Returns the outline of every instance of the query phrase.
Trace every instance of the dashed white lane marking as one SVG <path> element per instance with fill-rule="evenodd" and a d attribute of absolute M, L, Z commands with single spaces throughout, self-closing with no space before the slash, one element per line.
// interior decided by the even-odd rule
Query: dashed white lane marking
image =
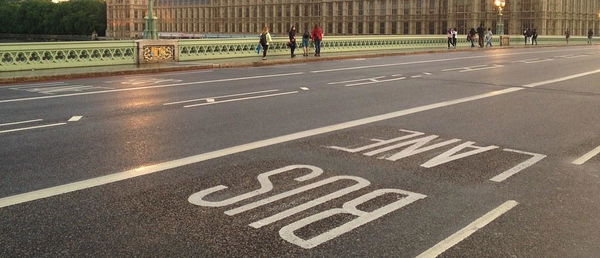
<path fill-rule="evenodd" d="M 66 125 L 66 123 L 54 123 L 56 124 L 51 124 L 36 126 L 21 128 L 7 130 L 1 131 L 0 130 L 0 134 L 13 132 L 29 130 L 42 128 L 53 127 L 57 126 Z"/>
<path fill-rule="evenodd" d="M 416 258 L 434 258 L 440 255 L 456 244 L 467 238 L 478 230 L 481 229 L 499 217 L 518 205 L 519 203 L 513 200 L 511 200 L 504 203 L 498 207 L 484 215 L 457 232 L 450 236 L 424 252 L 417 256 Z"/>
<path fill-rule="evenodd" d="M 422 74 L 429 75 L 433 75 L 431 74 L 433 73 L 425 72 Z"/>
<path fill-rule="evenodd" d="M 341 84 L 348 83 L 356 82 L 360 81 L 371 80 L 371 81 L 387 77 L 385 76 L 379 76 L 377 77 L 365 78 L 353 80 L 340 81 L 336 82 L 331 82 L 327 84 L 330 85 Z"/>
<path fill-rule="evenodd" d="M 309 137 L 387 120 L 417 113 L 440 108 L 469 102 L 488 98 L 522 90 L 525 88 L 513 87 L 506 89 L 468 97 L 445 101 L 427 105 L 360 119 L 328 126 L 295 133 L 263 140 L 227 148 L 215 151 L 182 158 L 126 171 L 57 186 L 38 190 L 16 195 L 0 198 L 0 208 L 11 206 L 23 203 L 95 187 L 167 170 L 226 156 L 273 145 Z M 577 76 L 568 76 L 571 78 L 576 78 L 600 72 L 600 70 L 596 70 L 588 73 L 582 73 Z M 543 83 L 532 83 L 533 87 L 551 83 L 560 79 L 546 81 Z"/>
<path fill-rule="evenodd" d="M 481 67 L 486 67 L 489 65 L 478 65 L 474 66 L 470 66 L 462 67 L 450 68 L 441 70 L 442 72 L 455 71 L 471 69 L 473 69 Z"/>
<path fill-rule="evenodd" d="M 69 122 L 76 122 L 82 119 L 84 117 L 82 116 L 75 116 L 71 117 L 68 121 Z"/>
<path fill-rule="evenodd" d="M 424 76 L 421 75 L 413 75 L 415 76 L 411 76 L 411 78 L 420 78 Z"/>
<path fill-rule="evenodd" d="M 31 120 L 16 122 L 12 122 L 8 123 L 0 124 L 0 128 L 2 126 L 8 126 L 21 124 L 37 122 L 43 121 L 43 119 L 34 119 L 36 120 Z"/>
<path fill-rule="evenodd" d="M 216 101 L 215 100 L 214 98 L 206 98 L 206 102 L 208 103 L 212 103 Z"/>
<path fill-rule="evenodd" d="M 162 85 L 158 85 L 128 88 L 96 91 L 75 93 L 59 95 L 42 96 L 25 98 L 12 99 L 0 100 L 0 103 L 6 103 L 28 101 L 35 100 L 56 98 L 77 96 L 99 94 L 119 92 L 134 91 L 139 90 L 161 88 L 165 88 L 183 86 L 202 84 L 225 82 L 247 80 L 266 78 L 280 77 L 298 75 L 304 74 L 304 72 L 297 72 L 295 73 L 274 74 L 268 75 L 262 75 L 254 76 L 212 80 L 191 82 L 181 83 Z"/>
<path fill-rule="evenodd" d="M 180 101 L 165 103 L 162 105 L 171 105 L 187 103 L 192 102 L 202 101 L 206 101 L 210 102 L 209 99 L 213 99 L 213 103 L 215 99 L 221 98 L 234 97 L 250 95 L 264 93 L 275 92 L 280 90 L 278 89 L 272 89 L 274 90 L 269 90 L 250 92 L 244 93 L 234 94 L 219 96 L 204 98 L 195 99 Z"/>
<path fill-rule="evenodd" d="M 529 159 L 508 170 L 507 170 L 496 176 L 490 179 L 491 181 L 498 182 L 502 182 L 512 176 L 518 173 L 528 167 L 529 167 L 538 162 L 546 157 L 546 155 L 526 152 L 517 150 L 509 149 L 504 149 L 504 151 L 512 152 L 521 154 L 530 155 L 533 157 Z"/>
<path fill-rule="evenodd" d="M 564 52 L 573 51 L 590 50 L 588 49 L 578 48 L 576 49 L 555 50 L 543 51 L 533 51 L 514 53 L 487 55 L 472 56 L 452 58 L 439 59 L 425 60 L 408 62 L 396 63 L 363 66 L 349 67 L 332 69 L 324 70 L 320 70 L 310 71 L 310 73 L 321 73 L 342 71 L 364 69 L 387 67 L 398 66 L 416 64 L 422 64 L 439 62 L 452 61 L 472 59 L 484 58 L 495 57 L 508 56 L 523 55 L 527 55 L 543 53 L 556 53 L 557 51 Z"/>
<path fill-rule="evenodd" d="M 600 146 L 598 146 L 598 147 L 586 154 L 572 162 L 572 164 L 578 165 L 582 165 L 584 164 L 591 159 L 599 154 L 600 154 Z"/>
<path fill-rule="evenodd" d="M 231 99 L 219 101 L 210 102 L 197 104 L 189 105 L 184 106 L 184 108 L 188 108 L 201 106 L 217 104 L 246 100 L 263 98 L 279 96 L 293 94 L 300 93 L 297 91 L 293 91 L 291 92 L 287 92 L 272 94 L 256 96 L 241 98 Z"/>
<path fill-rule="evenodd" d="M 395 81 L 402 80 L 406 79 L 406 77 L 397 77 L 399 78 L 387 79 L 386 80 L 370 79 L 369 81 L 365 82 L 349 84 L 345 85 L 346 87 L 350 87 L 364 85 L 379 83 L 382 83 Z"/>
<path fill-rule="evenodd" d="M 300 89 L 306 91 L 311 90 L 307 87 L 300 87 Z"/>

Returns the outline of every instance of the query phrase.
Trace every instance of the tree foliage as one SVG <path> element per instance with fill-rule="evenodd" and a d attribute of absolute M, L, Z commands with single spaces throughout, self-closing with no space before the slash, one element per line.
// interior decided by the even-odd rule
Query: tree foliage
<path fill-rule="evenodd" d="M 20 1 L 0 0 L 0 33 L 27 34 L 81 35 L 89 35 L 96 31 L 99 35 L 103 35 L 106 29 L 106 3 L 102 0 L 73 0 L 65 2 L 54 3 L 49 0 L 24 0 Z"/>

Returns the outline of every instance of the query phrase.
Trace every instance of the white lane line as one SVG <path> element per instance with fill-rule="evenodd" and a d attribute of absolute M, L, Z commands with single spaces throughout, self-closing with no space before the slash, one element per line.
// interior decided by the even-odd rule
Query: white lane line
<path fill-rule="evenodd" d="M 22 128 L 12 129 L 8 130 L 0 131 L 0 134 L 14 132 L 28 130 L 43 128 L 50 127 L 65 125 L 67 124 L 65 123 L 54 123 L 56 124 L 51 124 L 36 126 Z"/>
<path fill-rule="evenodd" d="M 203 103 L 183 106 L 185 107 L 183 108 L 188 108 L 201 106 L 217 104 L 246 100 L 263 98 L 279 96 L 299 93 L 299 91 L 293 91 L 291 92 L 285 92 L 281 93 L 264 95 L 249 97 L 241 98 L 231 99 L 220 101 Z"/>
<path fill-rule="evenodd" d="M 82 116 L 75 116 L 71 117 L 68 121 L 69 122 L 76 122 L 82 119 L 84 117 Z"/>
<path fill-rule="evenodd" d="M 600 154 L 600 146 L 598 146 L 598 147 L 586 154 L 572 162 L 572 164 L 578 165 L 582 165 L 591 159 L 599 154 Z"/>
<path fill-rule="evenodd" d="M 486 67 L 489 65 L 477 65 L 475 66 L 470 66 L 464 67 L 452 68 L 440 70 L 443 72 L 452 71 L 464 70 L 468 70 L 481 67 Z"/>
<path fill-rule="evenodd" d="M 402 80 L 406 79 L 406 77 L 398 77 L 398 78 L 383 80 L 371 80 L 366 82 L 350 84 L 344 85 L 347 87 L 352 87 L 356 86 L 365 85 L 371 84 L 388 82 Z"/>
<path fill-rule="evenodd" d="M 324 70 L 320 70 L 310 71 L 310 73 L 321 73 L 343 71 L 352 70 L 365 69 L 385 67 L 398 66 L 416 64 L 422 64 L 439 62 L 452 61 L 472 59 L 485 58 L 506 56 L 525 55 L 544 53 L 549 53 L 562 52 L 573 51 L 590 50 L 588 49 L 579 48 L 575 49 L 556 50 L 542 51 L 534 51 L 528 52 L 510 53 L 502 54 L 486 55 L 472 56 L 451 58 L 437 59 L 417 61 L 406 62 L 375 65 L 361 66 L 340 68 Z"/>
<path fill-rule="evenodd" d="M 300 87 L 300 89 L 306 91 L 311 90 L 307 87 Z"/>
<path fill-rule="evenodd" d="M 552 61 L 555 60 L 551 58 L 549 59 L 544 59 L 533 61 L 524 62 L 524 63 L 529 64 L 539 63 L 542 62 Z"/>
<path fill-rule="evenodd" d="M 43 121 L 43 119 L 34 119 L 36 120 L 31 120 L 16 122 L 12 122 L 8 123 L 0 124 L 0 127 L 3 126 L 17 125 L 20 124 L 31 123 L 36 122 Z"/>
<path fill-rule="evenodd" d="M 356 82 L 361 81 L 371 80 L 375 80 L 387 77 L 385 76 L 379 76 L 377 77 L 365 78 L 353 80 L 341 81 L 335 82 L 331 82 L 327 84 L 329 85 L 340 84 Z"/>
<path fill-rule="evenodd" d="M 126 171 L 57 186 L 38 190 L 21 194 L 0 198 L 0 208 L 6 207 L 68 193 L 108 184 L 163 171 L 234 154 L 282 143 L 318 135 L 378 122 L 422 112 L 440 108 L 469 102 L 488 98 L 519 91 L 525 88 L 512 87 L 503 90 L 490 92 L 483 94 L 436 103 L 360 119 L 328 126 L 299 132 L 263 140 L 227 148 L 219 150 L 178 159 Z M 579 76 L 584 76 L 591 73 L 584 73 Z M 554 83 L 551 81 L 546 81 L 546 83 Z"/>
<path fill-rule="evenodd" d="M 496 64 L 495 65 L 484 67 L 476 68 L 472 68 L 465 70 L 458 71 L 461 72 L 470 72 L 483 70 L 494 69 L 500 68 L 504 67 L 504 65 L 500 65 Z"/>
<path fill-rule="evenodd" d="M 429 75 L 433 75 L 431 74 L 433 73 L 425 72 L 422 74 Z"/>
<path fill-rule="evenodd" d="M 421 75 L 413 75 L 415 76 L 411 76 L 411 78 L 420 78 L 424 76 Z"/>
<path fill-rule="evenodd" d="M 589 55 L 573 55 L 569 56 L 563 57 L 569 59 L 574 58 L 585 57 Z"/>
<path fill-rule="evenodd" d="M 491 181 L 498 182 L 502 182 L 512 176 L 529 167 L 543 159 L 547 157 L 546 155 L 515 150 L 511 149 L 504 149 L 504 151 L 512 152 L 531 156 L 533 157 L 523 162 L 512 168 L 501 173 L 490 179 Z"/>
<path fill-rule="evenodd" d="M 80 181 L 25 193 L 7 197 L 0 199 L 0 208 L 50 197 L 112 183 L 188 165 L 247 151 L 304 138 L 350 128 L 395 118 L 426 111 L 492 97 L 517 91 L 524 89 L 522 88 L 509 88 L 503 90 L 457 99 L 407 109 L 328 126 L 290 134 L 227 148 L 219 150 L 178 159 L 126 171 Z"/>
<path fill-rule="evenodd" d="M 467 238 L 478 230 L 481 229 L 499 217 L 518 205 L 519 203 L 513 200 L 511 200 L 504 203 L 498 207 L 484 215 L 457 232 L 450 236 L 424 252 L 417 256 L 416 258 L 434 258 L 440 255 L 449 249 L 463 240 Z"/>
<path fill-rule="evenodd" d="M 230 97 L 234 97 L 241 96 L 257 94 L 264 93 L 275 92 L 280 90 L 278 89 L 274 89 L 272 90 L 268 90 L 251 92 L 235 94 L 219 96 L 203 98 L 195 99 L 180 101 L 165 103 L 162 105 L 170 105 L 187 103 L 191 102 L 204 101 L 208 101 L 208 99 L 212 99 L 214 102 L 214 99 Z"/>
<path fill-rule="evenodd" d="M 523 87 L 536 87 L 544 85 L 551 84 L 558 82 L 566 81 L 572 79 L 582 77 L 593 74 L 600 73 L 600 69 L 592 71 L 577 74 L 563 77 L 555 79 L 539 82 L 523 85 Z"/>
<path fill-rule="evenodd" d="M 207 103 L 211 103 L 215 102 L 215 99 L 213 98 L 207 98 L 206 101 Z"/>
<path fill-rule="evenodd" d="M 296 73 L 275 74 L 233 78 L 223 79 L 219 79 L 203 81 L 181 83 L 162 85 L 158 85 L 138 87 L 118 89 L 107 90 L 87 92 L 83 92 L 68 94 L 59 95 L 43 96 L 24 98 L 12 99 L 0 100 L 0 103 L 6 103 L 27 101 L 34 100 L 57 98 L 87 95 L 110 93 L 119 92 L 142 90 L 146 89 L 165 88 L 182 86 L 203 84 L 225 82 L 247 80 L 266 78 L 281 77 L 289 76 L 298 75 L 304 74 L 304 72 L 294 72 Z"/>

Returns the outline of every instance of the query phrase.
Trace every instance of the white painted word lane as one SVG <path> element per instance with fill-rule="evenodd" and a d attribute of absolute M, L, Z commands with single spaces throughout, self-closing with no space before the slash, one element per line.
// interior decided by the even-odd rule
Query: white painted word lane
<path fill-rule="evenodd" d="M 437 151 L 445 147 L 450 147 L 450 149 L 446 150 L 422 164 L 420 166 L 424 168 L 431 168 L 494 150 L 501 150 L 505 152 L 520 154 L 525 157 L 524 161 L 517 164 L 513 167 L 493 177 L 489 180 L 496 182 L 501 182 L 535 164 L 546 157 L 546 155 L 507 148 L 501 148 L 495 145 L 483 146 L 479 146 L 473 141 L 465 141 L 455 138 L 441 141 L 439 135 L 428 135 L 422 132 L 400 129 L 402 136 L 389 139 L 371 139 L 372 143 L 356 147 L 326 146 L 328 148 L 350 153 L 359 153 L 365 156 L 372 157 L 382 160 L 394 162 L 413 156 L 424 153 Z"/>
<path fill-rule="evenodd" d="M 323 211 L 303 218 L 280 228 L 279 234 L 282 239 L 305 249 L 311 249 L 333 239 L 400 209 L 416 201 L 426 198 L 426 195 L 398 189 L 377 189 L 344 203 L 341 208 L 335 208 Z M 354 184 L 329 194 L 317 198 L 254 222 L 248 225 L 256 229 L 306 211 L 314 207 L 339 198 L 370 186 L 370 182 L 364 178 L 353 176 L 333 176 L 310 184 L 304 185 L 289 191 L 265 197 L 263 199 L 230 209 L 224 212 L 230 216 L 235 216 L 243 213 L 289 197 L 298 195 L 314 189 L 340 181 L 350 181 Z M 198 192 L 191 195 L 187 200 L 192 204 L 203 207 L 230 207 L 239 202 L 255 197 L 261 197 L 275 189 L 269 178 L 279 174 L 297 172 L 301 170 L 310 170 L 308 174 L 297 177 L 293 180 L 303 182 L 319 177 L 323 174 L 323 169 L 309 165 L 291 165 L 263 173 L 256 176 L 261 188 L 256 190 L 220 201 L 207 201 L 206 196 L 228 189 L 226 185 L 219 185 Z M 313 224 L 339 214 L 355 215 L 354 219 L 320 234 L 307 239 L 298 236 L 295 232 Z M 398 196 L 397 200 L 371 211 L 363 211 L 357 207 L 379 197 L 392 193 Z"/>

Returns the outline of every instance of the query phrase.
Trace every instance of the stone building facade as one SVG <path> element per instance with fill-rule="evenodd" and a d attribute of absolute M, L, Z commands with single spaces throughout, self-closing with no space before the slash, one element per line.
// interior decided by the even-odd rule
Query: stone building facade
<path fill-rule="evenodd" d="M 448 27 L 457 28 L 461 34 L 482 23 L 487 27 L 495 29 L 498 13 L 493 0 L 155 0 L 155 14 L 158 18 L 158 29 L 161 34 L 257 34 L 264 25 L 269 26 L 274 34 L 283 35 L 293 23 L 302 31 L 317 24 L 321 25 L 327 35 L 400 34 L 444 34 Z M 541 35 L 563 35 L 568 29 L 572 35 L 586 35 L 588 30 L 592 28 L 596 35 L 600 34 L 600 0 L 507 0 L 504 12 L 505 34 L 520 34 L 524 28 L 536 28 Z M 144 28 L 144 17 L 147 10 L 147 0 L 107 0 L 107 36 L 114 38 L 133 38 L 140 37 Z"/>

